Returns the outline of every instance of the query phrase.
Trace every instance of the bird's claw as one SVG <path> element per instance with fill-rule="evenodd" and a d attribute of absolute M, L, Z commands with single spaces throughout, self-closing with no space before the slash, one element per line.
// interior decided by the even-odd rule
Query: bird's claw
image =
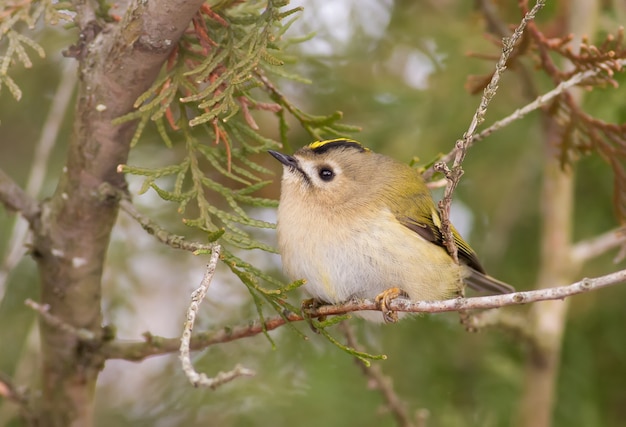
<path fill-rule="evenodd" d="M 398 316 L 397 312 L 389 309 L 389 306 L 393 300 L 399 297 L 408 297 L 408 294 L 400 288 L 395 287 L 386 290 L 382 292 L 375 297 L 375 302 L 379 307 L 382 313 L 385 323 L 396 323 L 398 320 Z"/>

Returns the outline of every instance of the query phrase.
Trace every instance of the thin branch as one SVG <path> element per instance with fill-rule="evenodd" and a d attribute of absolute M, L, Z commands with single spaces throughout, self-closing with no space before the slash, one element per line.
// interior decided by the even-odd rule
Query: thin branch
<path fill-rule="evenodd" d="M 626 269 L 617 272 L 594 278 L 587 278 L 567 286 L 483 297 L 462 298 L 440 301 L 411 301 L 404 299 L 393 300 L 388 307 L 392 310 L 402 312 L 425 313 L 436 313 L 465 310 L 490 309 L 550 300 L 556 300 L 626 282 Z M 342 304 L 321 306 L 307 311 L 306 319 L 299 314 L 287 312 L 284 318 L 279 316 L 267 319 L 263 325 L 257 321 L 245 325 L 225 328 L 218 331 L 198 333 L 192 337 L 190 346 L 192 350 L 202 349 L 212 345 L 236 340 L 257 335 L 264 332 L 273 330 L 283 325 L 288 321 L 293 322 L 324 316 L 344 314 L 361 310 L 380 311 L 379 306 L 373 300 L 352 300 Z M 180 342 L 178 338 L 165 338 L 148 335 L 145 342 L 126 342 L 114 341 L 103 346 L 101 355 L 108 359 L 120 359 L 138 361 L 150 356 L 172 353 L 178 349 Z"/>
<path fill-rule="evenodd" d="M 76 64 L 66 60 L 61 72 L 61 78 L 51 103 L 49 111 L 43 125 L 38 142 L 35 147 L 33 158 L 24 192 L 33 197 L 37 197 L 44 182 L 48 167 L 48 159 L 58 137 L 60 129 L 74 90 L 76 79 Z M 11 236 L 8 241 L 6 255 L 0 267 L 0 299 L 4 292 L 4 285 L 9 273 L 22 258 L 24 254 L 24 245 L 27 237 L 28 229 L 27 223 L 16 220 L 12 229 Z"/>
<path fill-rule="evenodd" d="M 535 6 L 525 15 L 520 24 L 515 30 L 512 36 L 503 38 L 503 50 L 490 82 L 485 89 L 478 107 L 462 140 L 457 141 L 455 145 L 456 151 L 452 168 L 448 169 L 443 162 L 438 162 L 435 166 L 435 170 L 443 172 L 448 181 L 443 197 L 439 204 L 442 220 L 441 228 L 447 250 L 456 262 L 458 262 L 457 248 L 453 237 L 450 219 L 450 211 L 452 200 L 452 195 L 458 184 L 463 173 L 461 165 L 466 155 L 468 149 L 472 144 L 474 135 L 479 124 L 483 122 L 489 104 L 497 92 L 500 76 L 505 71 L 507 62 L 517 43 L 521 37 L 528 22 L 534 19 L 535 15 L 545 5 L 545 0 L 537 0 Z"/>
<path fill-rule="evenodd" d="M 531 112 L 548 105 L 556 98 L 571 88 L 580 84 L 586 80 L 599 74 L 605 71 L 604 65 L 609 63 L 600 63 L 596 68 L 575 74 L 569 79 L 560 83 L 552 90 L 544 94 L 539 96 L 533 101 L 523 107 L 516 110 L 508 116 L 495 122 L 486 129 L 477 134 L 473 135 L 471 144 L 484 139 L 493 133 L 528 115 Z M 455 158 L 459 147 L 455 145 L 451 151 L 441 158 L 440 162 L 447 163 Z M 434 166 L 423 172 L 423 177 L 427 179 L 433 176 L 435 171 Z M 626 60 L 619 60 L 621 66 L 626 66 Z M 615 61 L 609 61 L 612 65 Z"/>
<path fill-rule="evenodd" d="M 571 258 L 574 263 L 579 264 L 586 262 L 603 254 L 615 248 L 626 246 L 626 228 L 622 228 L 615 230 L 613 230 L 591 239 L 579 242 L 572 247 L 571 254 Z M 615 260 L 615 262 L 620 262 L 619 255 Z"/>
<path fill-rule="evenodd" d="M 503 311 L 496 309 L 490 309 L 472 315 L 469 321 L 469 325 L 476 331 L 490 327 L 505 330 L 529 345 L 534 350 L 538 345 L 536 336 L 534 334 L 526 316 L 519 313 L 507 311 Z"/>
<path fill-rule="evenodd" d="M 26 391 L 22 390 L 14 384 L 9 376 L 1 372 L 0 373 L 0 397 L 4 398 L 8 401 L 15 403 L 19 408 L 20 414 L 26 422 L 26 425 L 33 426 L 37 425 L 33 409 L 30 405 L 30 400 Z"/>
<path fill-rule="evenodd" d="M 154 236 L 162 243 L 175 249 L 180 249 L 192 252 L 201 251 L 212 252 L 215 245 L 185 240 L 183 236 L 176 235 L 164 229 L 157 223 L 147 216 L 142 214 L 137 210 L 128 196 L 128 194 L 114 187 L 107 183 L 103 183 L 100 187 L 100 193 L 106 197 L 116 197 L 119 201 L 119 207 L 139 223 L 145 231 Z"/>
<path fill-rule="evenodd" d="M 374 365 L 368 366 L 360 359 L 355 357 L 355 363 L 358 365 L 365 377 L 369 379 L 380 392 L 386 402 L 386 406 L 391 412 L 396 421 L 397 425 L 403 427 L 415 427 L 415 425 L 411 420 L 407 411 L 405 402 L 398 396 L 393 387 L 392 379 L 383 373 L 380 365 Z M 365 351 L 357 340 L 351 325 L 346 322 L 341 322 L 340 327 L 345 337 L 348 345 L 358 351 L 363 352 Z"/>
<path fill-rule="evenodd" d="M 18 388 L 14 385 L 9 376 L 1 372 L 0 373 L 0 396 L 21 406 L 27 406 L 27 402 L 28 400 Z"/>
<path fill-rule="evenodd" d="M 41 305 L 30 299 L 26 299 L 25 305 L 38 312 L 45 322 L 54 327 L 60 330 L 76 336 L 78 338 L 83 341 L 90 341 L 95 339 L 96 337 L 93 332 L 86 329 L 77 328 L 65 322 L 59 318 L 51 314 L 49 305 Z"/>
<path fill-rule="evenodd" d="M 237 365 L 231 371 L 225 372 L 220 372 L 213 378 L 208 377 L 203 373 L 198 373 L 193 367 L 190 356 L 190 346 L 191 338 L 196 316 L 201 303 L 205 297 L 216 269 L 219 258 L 221 248 L 218 244 L 214 245 L 210 260 L 203 278 L 200 287 L 193 292 L 191 296 L 191 303 L 188 309 L 180 346 L 180 357 L 182 368 L 190 382 L 196 387 L 200 386 L 215 389 L 221 385 L 231 381 L 238 377 L 255 375 L 254 371 Z"/>
<path fill-rule="evenodd" d="M 7 210 L 15 211 L 21 214 L 27 221 L 31 223 L 36 220 L 39 213 L 39 207 L 35 199 L 31 198 L 14 180 L 1 169 L 0 170 L 0 202 L 4 205 Z"/>

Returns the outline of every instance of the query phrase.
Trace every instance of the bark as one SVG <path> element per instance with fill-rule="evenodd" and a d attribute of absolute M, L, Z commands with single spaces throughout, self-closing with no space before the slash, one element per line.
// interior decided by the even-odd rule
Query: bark
<path fill-rule="evenodd" d="M 542 193 L 543 221 L 542 228 L 541 265 L 538 283 L 540 288 L 563 285 L 570 282 L 578 270 L 572 263 L 572 231 L 574 178 L 573 173 L 563 169 L 557 159 L 556 152 L 560 136 L 556 130 L 556 124 L 550 120 L 546 127 L 546 147 Z M 553 411 L 556 401 L 556 389 L 558 377 L 563 334 L 566 325 L 568 304 L 569 299 L 564 301 L 550 301 L 534 304 L 529 313 L 529 322 L 536 344 L 527 360 L 525 370 L 524 387 L 520 403 L 518 424 L 522 427 L 548 427 L 552 425 Z M 567 20 L 568 29 L 575 37 L 572 43 L 573 50 L 578 51 L 581 36 L 593 34 L 599 2 L 586 0 L 573 0 L 569 5 Z M 579 103 L 582 98 L 582 90 L 569 90 Z"/>
<path fill-rule="evenodd" d="M 520 425 L 524 427 L 547 427 L 551 424 L 555 393 L 555 386 L 558 375 L 562 337 L 565 326 L 569 299 L 561 301 L 557 300 L 536 303 L 530 310 L 530 326 L 535 343 L 526 363 L 523 393 L 520 408 Z M 571 246 L 571 232 L 573 201 L 573 174 L 563 171 L 553 153 L 546 153 L 542 194 L 543 217 L 542 234 L 542 266 L 538 281 L 540 288 L 565 285 L 571 273 L 568 268 L 570 264 L 569 253 Z M 556 141 L 557 135 L 553 135 L 549 144 L 551 148 Z M 547 132 L 554 133 L 554 127 Z"/>
<path fill-rule="evenodd" d="M 100 196 L 99 187 L 104 182 L 119 188 L 125 188 L 124 178 L 116 172 L 116 167 L 127 160 L 135 123 L 112 126 L 111 120 L 132 110 L 135 99 L 152 84 L 164 62 L 203 1 L 161 0 L 148 2 L 137 1 L 131 4 L 122 23 L 102 28 L 91 18 L 95 15 L 86 2 L 82 2 L 78 19 L 81 29 L 81 41 L 69 51 L 80 60 L 79 83 L 73 131 L 67 154 L 66 167 L 53 197 L 42 205 L 40 220 L 31 222 L 34 229 L 34 255 L 39 265 L 42 304 L 49 304 L 51 314 L 71 326 L 94 332 L 96 339 L 88 342 L 80 341 L 77 336 L 41 322 L 42 392 L 39 421 L 42 426 L 92 426 L 93 402 L 96 379 L 105 362 L 99 351 L 101 343 L 101 279 L 110 235 L 118 210 L 117 200 Z"/>

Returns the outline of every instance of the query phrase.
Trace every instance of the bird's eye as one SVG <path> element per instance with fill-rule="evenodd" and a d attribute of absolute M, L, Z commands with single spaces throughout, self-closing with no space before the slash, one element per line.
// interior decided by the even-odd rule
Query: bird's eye
<path fill-rule="evenodd" d="M 330 181 L 334 178 L 335 174 L 331 169 L 327 167 L 324 167 L 319 170 L 319 177 L 324 181 Z"/>

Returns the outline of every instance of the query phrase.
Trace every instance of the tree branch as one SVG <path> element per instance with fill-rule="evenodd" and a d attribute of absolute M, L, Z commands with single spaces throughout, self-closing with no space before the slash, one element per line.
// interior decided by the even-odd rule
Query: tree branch
<path fill-rule="evenodd" d="M 14 384 L 9 376 L 1 372 L 0 373 L 0 396 L 17 405 L 18 405 L 20 414 L 25 421 L 25 425 L 32 426 L 37 426 L 37 419 L 34 413 L 28 394 Z"/>
<path fill-rule="evenodd" d="M 49 305 L 51 314 L 73 328 L 89 330 L 95 334 L 97 340 L 102 339 L 101 283 L 111 231 L 117 216 L 118 200 L 100 197 L 99 186 L 105 182 L 116 188 L 126 188 L 125 177 L 117 172 L 117 166 L 127 162 L 131 140 L 136 128 L 136 121 L 115 126 L 111 121 L 134 110 L 134 103 L 153 83 L 171 52 L 202 4 L 204 0 L 176 0 L 130 1 L 121 22 L 103 24 L 94 17 L 92 7 L 96 3 L 90 0 L 83 3 L 77 19 L 81 28 L 80 42 L 66 53 L 79 60 L 79 82 L 75 109 L 76 115 L 64 170 L 55 193 L 45 206 L 40 226 L 35 227 L 33 243 L 41 282 L 41 304 Z M 98 374 L 103 365 L 99 353 L 82 350 L 80 338 L 75 334 L 41 321 L 42 384 L 41 417 L 50 426 L 91 425 L 93 415 L 93 395 Z"/>
<path fill-rule="evenodd" d="M 41 305 L 30 299 L 26 299 L 25 305 L 34 310 L 39 314 L 46 323 L 53 327 L 73 335 L 84 341 L 91 341 L 96 338 L 95 334 L 91 331 L 84 329 L 78 329 L 73 326 L 68 324 L 54 315 L 50 314 L 50 305 Z"/>
<path fill-rule="evenodd" d="M 462 140 L 456 142 L 453 166 L 450 170 L 445 163 L 439 162 L 434 165 L 434 170 L 443 173 L 448 180 L 448 184 L 445 189 L 443 199 L 438 203 L 442 219 L 442 232 L 447 250 L 458 264 L 457 248 L 454 240 L 450 220 L 450 211 L 452 200 L 452 195 L 458 184 L 463 173 L 461 165 L 466 155 L 468 149 L 472 144 L 475 132 L 479 124 L 483 122 L 489 104 L 497 92 L 500 76 L 505 71 L 507 62 L 517 43 L 521 37 L 528 22 L 534 19 L 535 15 L 545 5 L 545 0 L 537 0 L 535 6 L 525 15 L 520 24 L 515 30 L 512 37 L 504 37 L 502 53 L 492 77 L 484 92 L 478 107 Z"/>
<path fill-rule="evenodd" d="M 414 423 L 412 422 L 408 413 L 406 403 L 398 396 L 393 387 L 392 379 L 383 373 L 380 365 L 374 365 L 368 366 L 359 358 L 355 356 L 355 362 L 359 367 L 366 378 L 367 378 L 374 384 L 374 388 L 380 391 L 386 403 L 386 406 L 395 419 L 398 426 L 403 427 L 416 427 Z M 342 322 L 339 326 L 342 330 L 347 342 L 347 345 L 360 352 L 365 351 L 357 340 L 351 325 L 346 322 Z"/>
<path fill-rule="evenodd" d="M 606 61 L 608 62 L 599 64 L 596 68 L 575 74 L 569 79 L 558 84 L 555 88 L 548 92 L 539 96 L 533 101 L 523 107 L 516 110 L 508 116 L 495 122 L 485 130 L 473 135 L 470 147 L 476 142 L 486 138 L 495 132 L 526 116 L 531 112 L 546 106 L 559 96 L 575 86 L 580 85 L 586 80 L 599 74 L 606 70 L 605 65 L 612 65 L 616 61 Z M 460 147 L 456 146 L 453 149 L 441 158 L 439 162 L 447 163 L 454 159 Z M 422 174 L 425 180 L 433 176 L 436 171 L 434 165 Z M 626 59 L 618 61 L 621 65 L 626 67 Z"/>
<path fill-rule="evenodd" d="M 188 308 L 180 345 L 180 358 L 183 371 L 191 383 L 196 387 L 200 386 L 215 389 L 219 386 L 241 376 L 251 376 L 255 375 L 254 371 L 250 370 L 238 365 L 230 371 L 226 372 L 219 372 L 215 377 L 211 378 L 207 377 L 205 373 L 198 373 L 194 368 L 190 356 L 190 344 L 192 332 L 199 307 L 205 297 L 215 272 L 221 249 L 220 245 L 214 245 L 209 263 L 199 288 L 194 291 L 191 296 L 191 303 Z"/>
<path fill-rule="evenodd" d="M 400 298 L 392 301 L 388 308 L 400 312 L 423 313 L 436 313 L 467 310 L 490 309 L 550 300 L 560 300 L 574 295 L 597 290 L 610 286 L 626 282 L 626 269 L 617 272 L 594 278 L 588 278 L 566 286 L 500 295 L 455 299 L 439 301 L 412 301 Z M 287 320 L 279 316 L 267 319 L 264 325 L 256 321 L 243 326 L 227 327 L 217 331 L 197 333 L 190 339 L 190 350 L 199 350 L 215 344 L 228 342 L 252 336 L 278 328 L 288 321 L 293 322 L 325 316 L 344 314 L 357 311 L 380 311 L 379 306 L 373 300 L 352 300 L 338 305 L 326 305 L 308 310 L 306 317 L 290 312 L 284 313 Z M 104 344 L 102 351 L 105 358 L 138 361 L 150 356 L 159 355 L 176 352 L 181 342 L 178 338 L 164 338 L 146 334 L 146 342 L 127 342 L 115 341 Z"/>
<path fill-rule="evenodd" d="M 192 252 L 200 251 L 212 252 L 215 245 L 186 240 L 183 236 L 176 235 L 166 230 L 150 218 L 137 210 L 126 192 L 116 188 L 107 183 L 103 183 L 100 187 L 100 193 L 105 197 L 115 197 L 119 202 L 119 207 L 139 223 L 144 230 L 155 237 L 160 242 L 175 249 L 180 249 Z"/>
<path fill-rule="evenodd" d="M 38 203 L 32 198 L 8 175 L 0 168 L 0 201 L 5 207 L 8 210 L 17 212 L 25 218 L 31 225 L 36 219 L 40 212 Z"/>
<path fill-rule="evenodd" d="M 76 82 L 75 70 L 77 65 L 67 62 L 62 69 L 61 78 L 53 98 L 47 115 L 42 127 L 39 138 L 34 150 L 33 158 L 25 188 L 25 194 L 37 197 L 45 180 L 50 153 L 58 138 L 62 123 L 73 93 Z M 21 221 L 15 221 L 8 242 L 4 258 L 0 264 L 0 300 L 4 293 L 5 283 L 8 276 L 24 255 L 24 247 L 28 234 L 28 223 Z"/>
<path fill-rule="evenodd" d="M 582 264 L 607 252 L 612 249 L 622 246 L 622 247 L 626 246 L 626 228 L 621 228 L 619 229 L 610 231 L 594 238 L 576 243 L 572 248 L 571 255 L 572 262 L 576 264 Z M 619 262 L 619 255 L 615 261 L 615 262 Z"/>

